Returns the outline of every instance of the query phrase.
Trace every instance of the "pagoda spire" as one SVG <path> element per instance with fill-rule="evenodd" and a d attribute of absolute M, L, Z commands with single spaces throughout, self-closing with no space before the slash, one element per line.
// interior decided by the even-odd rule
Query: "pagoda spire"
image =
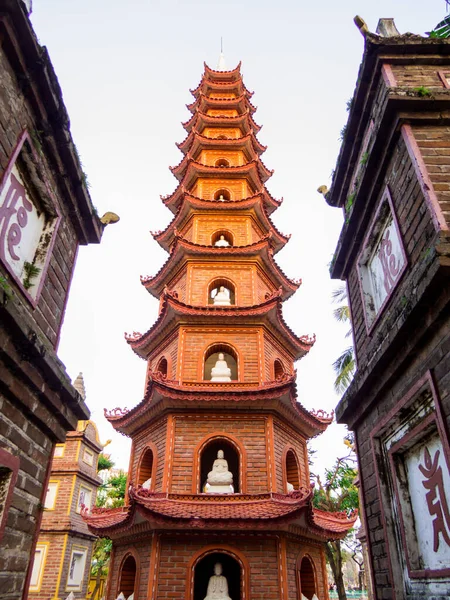
<path fill-rule="evenodd" d="M 220 53 L 217 65 L 217 71 L 226 71 L 226 64 L 225 57 L 223 51 L 223 39 L 221 36 L 221 46 Z"/>

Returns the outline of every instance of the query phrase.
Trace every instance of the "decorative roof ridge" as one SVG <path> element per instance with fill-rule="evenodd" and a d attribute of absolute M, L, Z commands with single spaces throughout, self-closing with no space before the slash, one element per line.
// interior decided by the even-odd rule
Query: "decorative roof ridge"
<path fill-rule="evenodd" d="M 209 245 L 204 245 L 196 244 L 177 235 L 168 258 L 157 273 L 152 276 L 140 276 L 141 283 L 146 287 L 160 277 L 162 273 L 166 270 L 169 263 L 175 254 L 179 245 L 195 250 L 204 252 L 204 251 L 216 253 L 219 255 L 223 255 L 244 253 L 247 251 L 257 249 L 258 245 L 262 249 L 267 245 L 267 252 L 269 261 L 271 265 L 279 274 L 291 289 L 296 290 L 300 287 L 302 280 L 289 278 L 275 261 L 273 257 L 273 249 L 270 245 L 271 231 L 257 241 L 251 244 L 243 246 L 217 247 Z"/>
<path fill-rule="evenodd" d="M 194 114 L 185 122 L 181 122 L 183 128 L 187 130 L 195 124 L 195 119 L 201 117 L 216 123 L 219 121 L 238 121 L 247 118 L 257 133 L 262 129 L 262 125 L 258 125 L 254 120 L 248 108 L 242 114 L 233 116 L 218 116 L 208 115 L 202 111 L 196 110 Z"/>
<path fill-rule="evenodd" d="M 304 418 L 307 418 L 310 422 L 314 422 L 315 427 L 321 429 L 322 433 L 332 422 L 334 418 L 334 410 L 330 415 L 321 409 L 319 411 L 309 410 L 304 407 L 302 403 L 298 401 L 295 395 L 291 393 L 291 404 L 295 411 L 299 414 Z M 314 340 L 311 345 L 313 345 L 315 340 L 315 335 Z M 318 413 L 320 413 L 320 417 L 319 418 Z"/>
<path fill-rule="evenodd" d="M 237 200 L 225 200 L 221 201 L 204 199 L 194 195 L 187 191 L 185 187 L 180 182 L 172 194 L 164 196 L 161 195 L 160 198 L 165 205 L 167 206 L 179 190 L 182 190 L 183 195 L 188 196 L 202 202 L 207 203 L 212 205 L 215 204 L 222 206 L 226 206 L 232 209 L 232 205 L 245 202 L 258 197 L 259 196 L 266 197 L 275 208 L 273 209 L 279 208 L 283 202 L 283 198 L 277 200 L 272 196 L 265 186 L 263 186 L 262 191 L 257 192 L 248 197 Z"/>
<path fill-rule="evenodd" d="M 289 494 L 283 494 L 278 492 L 248 493 L 219 494 L 191 493 L 155 492 L 142 488 L 142 486 L 130 486 L 130 496 L 136 501 L 147 498 L 157 501 L 169 501 L 177 503 L 190 504 L 228 504 L 232 505 L 237 504 L 258 504 L 273 501 L 289 504 L 298 504 L 299 501 L 303 501 L 311 497 L 313 489 L 303 486 Z"/>
<path fill-rule="evenodd" d="M 219 75 L 222 76 L 230 74 L 235 74 L 235 73 L 239 74 L 240 79 L 242 80 L 242 77 L 240 73 L 240 70 L 242 62 L 240 60 L 239 62 L 235 68 L 230 70 L 223 71 L 212 69 L 212 68 L 208 66 L 206 62 L 204 62 L 205 73 L 203 74 L 205 75 L 208 73 L 215 75 Z"/>
<path fill-rule="evenodd" d="M 227 401 L 241 400 L 246 393 L 246 400 L 249 394 L 255 399 L 260 400 L 266 397 L 272 398 L 281 396 L 286 391 L 295 386 L 296 371 L 292 374 L 285 373 L 273 381 L 255 385 L 239 385 L 243 382 L 237 382 L 214 384 L 210 382 L 201 382 L 207 385 L 198 385 L 200 382 L 187 388 L 185 384 L 175 380 L 170 380 L 160 372 L 149 371 L 149 375 L 144 395 L 141 401 L 131 409 L 118 407 L 109 410 L 104 407 L 104 417 L 112 424 L 119 422 L 125 418 L 137 417 L 146 410 L 147 404 L 152 395 L 153 389 L 157 389 L 163 394 L 170 392 L 177 394 L 182 394 L 184 400 L 197 400 L 206 396 L 209 400 L 214 397 L 217 401 L 226 397 Z M 303 409 L 306 416 L 310 419 L 310 413 Z M 275 397 L 274 392 L 279 392 Z"/>
<path fill-rule="evenodd" d="M 250 107 L 250 112 L 253 113 L 257 111 L 257 107 L 252 104 L 249 99 L 245 91 L 241 94 L 233 98 L 222 97 L 214 98 L 206 95 L 204 92 L 200 91 L 198 95 L 192 103 L 185 105 L 187 109 L 191 112 L 195 112 L 198 105 L 204 99 L 208 102 L 215 103 L 219 104 L 224 102 L 230 104 L 235 103 L 239 103 L 243 101 Z"/>
<path fill-rule="evenodd" d="M 173 227 L 176 221 L 181 213 L 184 206 L 188 201 L 187 199 L 190 198 L 194 200 L 197 200 L 209 208 L 215 204 L 222 209 L 225 207 L 228 209 L 236 209 L 236 204 L 243 203 L 243 204 L 247 203 L 251 200 L 259 198 L 261 201 L 261 194 L 256 194 L 247 198 L 239 200 L 227 200 L 223 201 L 213 200 L 205 200 L 193 195 L 186 193 L 176 212 L 171 220 L 164 230 L 150 231 L 153 238 L 159 243 L 160 243 L 163 238 L 167 236 L 169 232 Z M 290 240 L 292 234 L 283 234 L 273 222 L 263 202 L 260 202 L 261 206 L 261 210 L 270 227 L 280 239 L 286 243 Z"/>
<path fill-rule="evenodd" d="M 250 306 L 243 306 L 233 305 L 229 306 L 199 305 L 195 306 L 187 304 L 179 300 L 177 292 L 173 290 L 169 290 L 166 285 L 163 292 L 160 311 L 157 319 L 153 325 L 144 333 L 134 332 L 130 334 L 125 333 L 125 339 L 130 346 L 135 350 L 144 344 L 159 328 L 165 319 L 170 305 L 174 308 L 185 314 L 193 315 L 198 314 L 222 316 L 261 316 L 268 313 L 275 308 L 280 325 L 284 328 L 287 335 L 291 340 L 291 343 L 304 353 L 308 352 L 315 342 L 315 336 L 297 336 L 285 321 L 282 312 L 282 287 L 271 294 L 266 294 L 266 299 L 261 303 Z"/>
<path fill-rule="evenodd" d="M 262 155 L 267 150 L 267 146 L 260 143 L 253 130 L 251 130 L 246 134 L 238 138 L 213 138 L 202 135 L 194 126 L 186 136 L 182 142 L 176 144 L 179 150 L 185 153 L 189 152 L 194 142 L 194 138 L 196 138 L 203 142 L 208 142 L 208 144 L 214 145 L 214 143 L 219 145 L 225 143 L 245 143 L 249 138 L 252 143 L 253 149 L 258 155 L 258 149 Z M 188 143 L 190 137 L 193 138 L 186 152 L 181 148 Z"/>
<path fill-rule="evenodd" d="M 275 170 L 269 170 L 264 164 L 259 157 L 253 159 L 241 165 L 230 165 L 226 167 L 218 167 L 214 165 L 207 165 L 196 160 L 188 153 L 183 157 L 178 165 L 169 168 L 173 175 L 181 182 L 185 176 L 187 171 L 190 166 L 216 171 L 222 175 L 231 171 L 237 172 L 249 170 L 254 165 L 257 170 L 261 185 L 265 183 L 273 174 Z"/>

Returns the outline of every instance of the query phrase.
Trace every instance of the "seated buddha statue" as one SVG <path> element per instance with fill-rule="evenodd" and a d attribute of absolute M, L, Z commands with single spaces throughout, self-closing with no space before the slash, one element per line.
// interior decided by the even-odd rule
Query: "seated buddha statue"
<path fill-rule="evenodd" d="M 225 286 L 220 286 L 219 289 L 214 297 L 213 302 L 214 305 L 221 306 L 227 306 L 231 305 L 230 299 L 230 295 L 229 290 L 224 287 Z"/>
<path fill-rule="evenodd" d="M 216 563 L 214 566 L 214 575 L 211 576 L 208 583 L 207 591 L 207 595 L 204 600 L 231 600 L 228 594 L 228 583 L 226 577 L 222 575 L 222 567 L 221 563 Z"/>
<path fill-rule="evenodd" d="M 204 489 L 206 493 L 215 494 L 234 493 L 233 480 L 233 475 L 228 468 L 228 463 L 224 456 L 223 450 L 218 450 L 217 457 L 213 464 L 212 470 L 208 473 L 207 482 Z"/>
<path fill-rule="evenodd" d="M 209 381 L 216 382 L 231 382 L 231 370 L 228 366 L 223 353 L 219 353 L 219 356 L 214 367 L 211 370 L 211 380 Z"/>
<path fill-rule="evenodd" d="M 214 246 L 217 247 L 226 247 L 230 246 L 229 242 L 225 239 L 224 235 L 220 235 L 219 239 L 215 242 Z"/>

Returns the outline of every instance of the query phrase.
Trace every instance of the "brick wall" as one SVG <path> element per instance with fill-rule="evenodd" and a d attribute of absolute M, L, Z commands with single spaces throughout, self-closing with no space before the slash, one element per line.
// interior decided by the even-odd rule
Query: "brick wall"
<path fill-rule="evenodd" d="M 434 88 L 436 91 L 444 89 L 443 83 L 438 74 L 440 67 L 436 65 L 416 64 L 397 64 L 392 64 L 391 67 L 398 86 L 403 87 L 419 87 Z"/>
<path fill-rule="evenodd" d="M 136 484 L 138 476 L 137 471 L 142 454 L 145 450 L 146 445 L 150 442 L 156 446 L 157 456 L 152 458 L 157 461 L 157 466 L 155 486 L 155 491 L 158 492 L 162 491 L 162 486 L 165 468 L 167 469 L 166 459 L 167 455 L 166 440 L 168 434 L 167 429 L 167 419 L 164 418 L 149 429 L 144 431 L 134 438 L 134 447 L 133 462 L 130 466 L 130 473 L 129 480 Z"/>
<path fill-rule="evenodd" d="M 400 231 L 408 262 L 421 265 L 425 271 L 432 254 L 430 249 L 435 233 L 430 214 L 427 210 L 421 190 L 403 138 L 400 137 L 394 150 L 377 201 L 373 204 L 374 210 L 387 184 L 389 187 L 395 212 L 398 218 Z M 397 320 L 411 299 L 411 285 L 415 285 L 416 274 L 412 279 L 412 270 L 408 268 L 385 309 L 383 318 L 369 337 L 367 333 L 364 316 L 356 259 L 355 257 L 348 279 L 354 337 L 359 369 L 363 369 L 377 352 L 381 341 L 396 324 Z"/>
<path fill-rule="evenodd" d="M 213 199 L 215 192 L 221 189 L 226 189 L 230 191 L 231 195 L 231 200 L 237 200 L 251 196 L 253 193 L 246 179 L 205 179 L 199 178 L 192 190 L 192 195 L 208 200 Z"/>
<path fill-rule="evenodd" d="M 286 493 L 283 475 L 284 464 L 283 466 L 284 453 L 287 447 L 294 449 L 298 460 L 300 484 L 308 488 L 310 483 L 309 472 L 309 468 L 307 460 L 307 450 L 305 440 L 300 437 L 296 431 L 284 423 L 274 420 L 274 450 L 276 471 L 277 491 L 281 493 Z"/>
<path fill-rule="evenodd" d="M 250 382 L 259 382 L 262 377 L 262 368 L 259 344 L 259 332 L 257 328 L 249 328 L 237 327 L 233 329 L 226 327 L 211 330 L 211 327 L 186 328 L 183 332 L 182 345 L 182 355 L 180 359 L 182 363 L 182 381 L 194 381 L 203 380 L 203 359 L 204 353 L 209 346 L 216 343 L 230 344 L 238 352 L 240 365 L 238 367 L 241 381 Z"/>
<path fill-rule="evenodd" d="M 235 285 L 236 291 L 236 304 L 240 306 L 250 306 L 257 303 L 254 286 L 256 266 L 255 266 L 236 261 L 235 262 L 213 261 L 215 263 L 190 265 L 188 269 L 189 285 L 189 289 L 187 297 L 187 303 L 193 305 L 203 305 L 207 304 L 208 290 L 208 286 L 214 279 L 224 277 L 229 280 Z"/>
<path fill-rule="evenodd" d="M 36 309 L 33 314 L 36 324 L 52 345 L 56 346 L 63 315 L 66 295 L 69 287 L 78 244 L 73 227 L 68 219 L 67 204 L 64 200 L 64 193 L 59 186 L 59 180 L 55 178 L 53 166 L 49 164 L 47 157 L 40 151 L 38 153 L 40 166 L 51 188 L 55 193 L 55 198 L 58 208 L 63 218 L 57 231 L 55 244 L 47 271 L 43 274 L 44 282 Z M 24 95 L 5 54 L 0 53 L 0 71 L 2 75 L 2 84 L 0 92 L 0 180 L 24 130 L 28 129 L 36 150 L 36 137 L 38 133 L 35 126 L 33 112 L 27 99 Z M 8 279 L 9 285 L 18 291 L 19 298 L 23 299 L 24 305 L 28 308 L 28 303 L 22 295 L 20 288 L 0 262 L 0 274 Z"/>
<path fill-rule="evenodd" d="M 204 415 L 188 414 L 175 419 L 173 454 L 172 467 L 170 472 L 171 480 L 171 492 L 178 493 L 191 493 L 193 488 L 194 452 L 196 447 L 209 435 L 213 433 L 229 434 L 241 443 L 245 451 L 247 459 L 247 493 L 263 493 L 268 491 L 267 456 L 265 423 L 267 419 L 253 415 L 246 415 L 230 413 L 218 415 Z"/>
<path fill-rule="evenodd" d="M 450 126 L 426 125 L 413 125 L 412 128 L 413 133 L 419 147 L 441 209 L 445 217 L 448 226 L 450 226 Z"/>
<path fill-rule="evenodd" d="M 223 214 L 209 217 L 198 214 L 195 218 L 196 235 L 193 240 L 195 243 L 203 245 L 211 245 L 211 237 L 214 232 L 222 230 L 229 230 L 233 235 L 234 241 L 233 246 L 244 246 L 251 243 L 250 228 L 251 218 L 248 216 L 225 216 Z"/>

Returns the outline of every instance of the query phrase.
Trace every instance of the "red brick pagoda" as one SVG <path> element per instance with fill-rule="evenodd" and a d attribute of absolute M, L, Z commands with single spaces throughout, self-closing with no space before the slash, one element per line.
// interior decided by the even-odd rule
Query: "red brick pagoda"
<path fill-rule="evenodd" d="M 95 510 L 85 517 L 92 532 L 113 538 L 113 553 L 107 599 L 134 594 L 134 600 L 181 598 L 188 600 L 219 598 L 237 600 L 259 599 L 328 598 L 324 541 L 344 536 L 356 518 L 313 510 L 306 440 L 323 432 L 332 420 L 323 411 L 307 412 L 296 399 L 294 362 L 307 354 L 315 338 L 295 336 L 282 318 L 282 302 L 294 293 L 301 283 L 289 279 L 274 262 L 274 255 L 289 240 L 274 227 L 269 215 L 281 204 L 270 195 L 264 185 L 271 173 L 259 158 L 265 149 L 254 136 L 261 128 L 252 120 L 255 110 L 238 68 L 230 71 L 215 71 L 206 66 L 202 80 L 193 92 L 192 117 L 184 125 L 188 136 L 179 146 L 185 158 L 171 171 L 180 182 L 175 192 L 162 200 L 175 216 L 167 228 L 153 236 L 170 256 L 157 275 L 141 279 L 145 288 L 161 301 L 158 321 L 145 334 L 135 333 L 126 339 L 136 354 L 148 362 L 146 397 L 132 410 L 115 410 L 105 414 L 115 429 L 132 439 L 128 496 L 125 508 Z"/>

